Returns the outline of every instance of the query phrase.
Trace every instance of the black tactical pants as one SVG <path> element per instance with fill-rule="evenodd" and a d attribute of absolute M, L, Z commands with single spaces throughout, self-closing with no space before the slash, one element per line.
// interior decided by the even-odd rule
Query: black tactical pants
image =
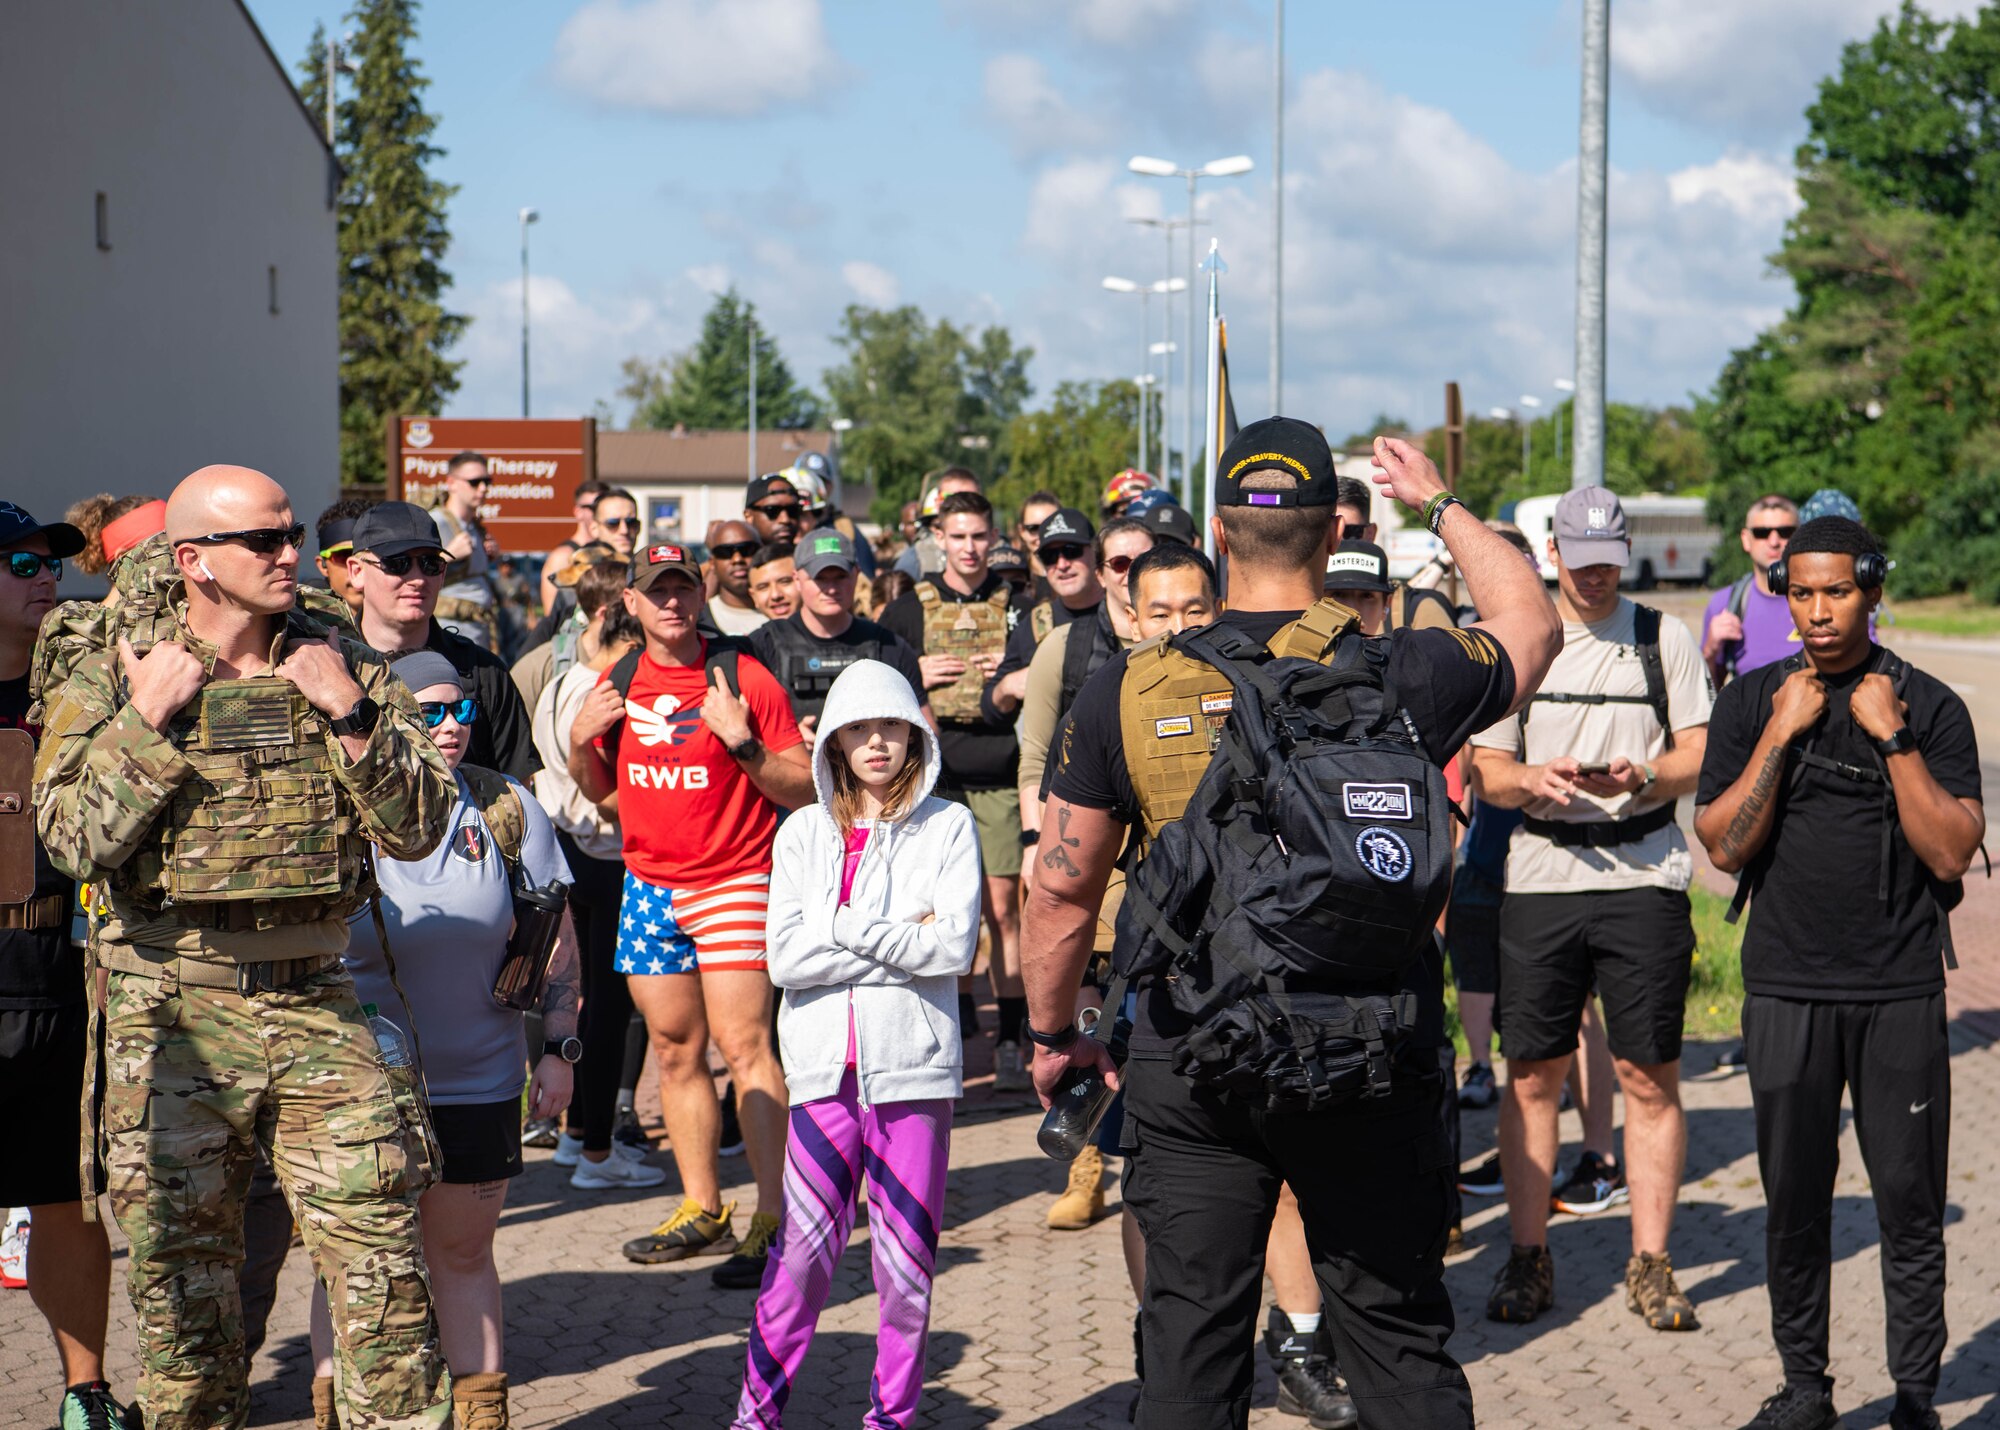
<path fill-rule="evenodd" d="M 1338 1363 L 1369 1430 L 1450 1430 L 1473 1425 L 1470 1386 L 1444 1346 L 1455 1324 L 1441 1275 L 1453 1168 L 1439 1103 L 1447 1088 L 1437 1075 L 1400 1085 L 1387 1098 L 1356 1101 L 1315 1114 L 1264 1113 L 1190 1086 L 1166 1062 L 1134 1058 L 1125 1065 L 1126 1143 L 1137 1143 L 1123 1196 L 1145 1234 L 1147 1277 L 1142 1315 L 1146 1371 L 1137 1418 L 1138 1430 L 1242 1430 L 1248 1419 L 1265 1248 L 1280 1183 L 1289 1183 L 1298 1200 Z"/>

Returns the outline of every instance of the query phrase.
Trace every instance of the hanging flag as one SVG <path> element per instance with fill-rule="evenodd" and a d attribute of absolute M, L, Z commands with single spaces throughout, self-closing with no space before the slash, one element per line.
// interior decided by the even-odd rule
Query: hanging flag
<path fill-rule="evenodd" d="M 1219 456 L 1238 435 L 1239 425 L 1233 402 L 1233 392 L 1228 368 L 1226 319 L 1217 318 L 1217 360 L 1218 364 L 1217 427 L 1210 450 Z"/>

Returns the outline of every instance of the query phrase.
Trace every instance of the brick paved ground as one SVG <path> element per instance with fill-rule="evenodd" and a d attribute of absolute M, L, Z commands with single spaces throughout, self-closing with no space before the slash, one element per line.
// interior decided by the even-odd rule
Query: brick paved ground
<path fill-rule="evenodd" d="M 1453 1347 L 1467 1365 L 1483 1426 L 1736 1426 L 1781 1377 L 1768 1341 L 1761 1216 L 1746 1080 L 1707 1076 L 1716 1048 L 1689 1050 L 1690 1168 L 1674 1245 L 1682 1281 L 1701 1311 L 1703 1330 L 1679 1337 L 1649 1333 L 1623 1307 L 1620 1286 L 1629 1230 L 1623 1214 L 1558 1222 L 1552 1233 L 1560 1297 L 1555 1313 L 1526 1328 L 1491 1325 L 1479 1313 L 1506 1240 L 1499 1204 L 1475 1204 L 1465 1226 L 1472 1249 L 1447 1270 L 1461 1322 Z M 1033 1148 L 1031 1115 L 996 1105 L 982 1084 L 969 1094 L 958 1137 L 938 1287 L 926 1426 L 1121 1427 L 1130 1393 L 1130 1317 L 1115 1216 L 1080 1234 L 1051 1234 L 1040 1223 L 1060 1172 Z M 714 1292 L 704 1262 L 690 1268 L 631 1268 L 617 1255 L 617 1242 L 664 1217 L 677 1200 L 672 1181 L 655 1196 L 576 1193 L 540 1153 L 535 1159 L 513 1189 L 500 1237 L 518 1426 L 723 1426 L 733 1405 L 753 1292 Z M 1951 1330 L 1940 1405 L 1946 1425 L 2000 1425 L 2000 1136 L 2000 887 L 1978 882 L 1956 924 L 1966 969 L 1954 978 L 1954 1140 L 1951 1176 Z M 1837 1187 L 1834 1364 L 1850 1428 L 1884 1424 L 1891 1390 L 1883 1360 L 1879 1269 L 1867 1178 L 1848 1133 Z M 864 1412 L 876 1314 L 863 1232 L 850 1250 L 789 1419 L 797 1427 L 852 1427 Z M 270 1343 L 255 1365 L 253 1426 L 305 1426 L 308 1402 L 303 1327 L 308 1270 L 297 1252 L 283 1283 Z M 0 1292 L 0 1430 L 48 1425 L 56 1377 L 43 1326 L 23 1292 Z M 131 1320 L 121 1290 L 114 1297 L 112 1371 L 121 1390 L 133 1384 Z M 1466 1123 L 1468 1162 L 1491 1146 L 1493 1114 L 1472 1113 Z M 1275 1414 L 1266 1372 L 1251 1423 L 1262 1430 L 1303 1424 Z"/>

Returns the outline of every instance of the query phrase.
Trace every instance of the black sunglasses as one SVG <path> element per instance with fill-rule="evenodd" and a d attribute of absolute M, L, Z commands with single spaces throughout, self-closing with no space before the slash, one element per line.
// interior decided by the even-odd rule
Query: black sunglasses
<path fill-rule="evenodd" d="M 1081 560 L 1089 550 L 1086 546 L 1068 543 L 1059 543 L 1040 547 L 1037 553 L 1045 565 L 1059 562 Z"/>
<path fill-rule="evenodd" d="M 755 505 L 750 510 L 770 520 L 775 520 L 787 515 L 796 516 L 802 509 L 798 502 L 781 502 Z"/>
<path fill-rule="evenodd" d="M 1748 528 L 1754 539 L 1763 540 L 1776 536 L 1781 536 L 1789 540 L 1797 529 L 1796 525 L 1784 526 L 1753 526 Z"/>
<path fill-rule="evenodd" d="M 249 550 L 259 555 L 272 556 L 285 546 L 303 551 L 307 529 L 304 523 L 296 523 L 287 528 L 267 528 L 247 529 L 215 533 L 182 539 L 183 544 L 218 545 L 238 540 Z"/>
<path fill-rule="evenodd" d="M 489 476 L 457 478 L 467 484 L 478 487 L 489 486 L 493 478 Z"/>
<path fill-rule="evenodd" d="M 711 554 L 715 557 L 726 560 L 751 557 L 760 548 L 760 543 L 753 541 L 717 545 L 711 548 Z"/>
<path fill-rule="evenodd" d="M 405 577 L 414 565 L 423 576 L 435 578 L 444 574 L 449 563 L 443 555 L 433 552 L 406 552 L 372 559 L 372 563 L 392 577 Z"/>
<path fill-rule="evenodd" d="M 624 530 L 639 530 L 642 525 L 641 519 L 635 515 L 626 517 L 599 520 L 598 524 L 609 529 Z"/>
<path fill-rule="evenodd" d="M 471 697 L 462 697 L 456 701 L 427 701 L 419 703 L 419 709 L 427 728 L 434 729 L 440 727 L 448 713 L 460 726 L 470 726 L 478 717 L 477 701 Z"/>
<path fill-rule="evenodd" d="M 63 570 L 63 558 L 29 551 L 14 551 L 7 555 L 8 569 L 13 576 L 22 580 L 32 580 L 45 568 L 54 574 L 57 579 L 61 578 Z"/>

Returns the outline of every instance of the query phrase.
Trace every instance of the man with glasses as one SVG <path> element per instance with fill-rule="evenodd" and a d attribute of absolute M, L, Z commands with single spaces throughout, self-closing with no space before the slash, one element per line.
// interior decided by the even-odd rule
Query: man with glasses
<path fill-rule="evenodd" d="M 1062 507 L 1038 523 L 1038 545 L 1033 549 L 1038 566 L 1044 572 L 1050 595 L 1030 608 L 1028 618 L 1011 633 L 1005 653 L 985 696 L 986 714 L 993 720 L 1011 720 L 1019 709 L 1026 687 L 1028 666 L 1037 648 L 1054 630 L 1097 613 L 1104 593 L 1095 569 L 1094 526 L 1081 511 Z"/>
<path fill-rule="evenodd" d="M 454 455 L 447 466 L 444 500 L 433 512 L 438 543 L 449 560 L 449 583 L 442 588 L 435 603 L 438 619 L 451 630 L 489 651 L 500 650 L 499 601 L 491 573 L 493 563 L 500 553 L 499 543 L 486 532 L 478 512 L 492 481 L 485 457 L 474 451 L 462 451 Z"/>
<path fill-rule="evenodd" d="M 356 522 L 347 576 L 362 603 L 358 625 L 366 643 L 392 660 L 418 649 L 429 649 L 449 659 L 482 714 L 472 730 L 468 761 L 528 783 L 540 763 L 533 747 L 530 717 L 506 664 L 500 657 L 451 630 L 434 615 L 448 571 L 448 559 L 428 514 L 411 503 L 391 501 L 376 504 Z"/>
<path fill-rule="evenodd" d="M 802 528 L 804 507 L 794 486 L 785 476 L 773 473 L 762 476 L 750 482 L 746 490 L 745 518 L 757 535 L 762 544 L 794 544 Z"/>
<path fill-rule="evenodd" d="M 294 1207 L 317 1278 L 330 1288 L 347 1424 L 448 1426 L 452 1401 L 419 1240 L 416 1200 L 430 1180 L 415 1098 L 374 1038 L 341 961 L 348 917 L 364 907 L 371 843 L 393 858 L 418 859 L 442 841 L 455 789 L 409 695 L 378 655 L 295 608 L 303 528 L 278 484 L 248 468 L 215 465 L 184 479 L 168 501 L 173 633 L 140 654 L 128 639 L 84 657 L 53 693 L 35 780 L 37 823 L 53 862 L 105 901 L 93 957 L 108 973 L 104 1123 L 111 1202 L 126 1237 L 147 1424 L 163 1430 L 242 1424 L 250 1411 L 236 1270 L 254 1146 L 262 1143 Z"/>
<path fill-rule="evenodd" d="M 622 489 L 608 488 L 600 492 L 594 501 L 592 510 L 590 540 L 610 546 L 621 556 L 629 560 L 637 547 L 643 526 L 638 504 L 632 494 Z"/>
<path fill-rule="evenodd" d="M 707 617 L 721 635 L 746 637 L 766 623 L 766 617 L 756 606 L 751 593 L 752 560 L 763 544 L 750 524 L 740 521 L 728 521 L 718 524 L 710 536 L 710 573 L 715 585 L 706 609 Z"/>
<path fill-rule="evenodd" d="M 1060 498 L 1050 490 L 1038 489 L 1023 500 L 1016 524 L 1014 545 L 1021 551 L 1028 554 L 1035 592 L 1038 597 L 1045 598 L 1049 595 L 1045 574 L 1037 554 L 1042 526 L 1062 505 Z"/>
<path fill-rule="evenodd" d="M 1774 493 L 1759 497 L 1749 509 L 1738 537 L 1753 566 L 1751 572 L 1712 594 L 1705 612 L 1701 638 L 1702 652 L 1717 688 L 1738 676 L 1800 652 L 1799 637 L 1784 596 L 1769 591 L 1767 574 L 1772 564 L 1782 558 L 1799 522 L 1799 508 L 1790 498 Z"/>
<path fill-rule="evenodd" d="M 355 620 L 359 618 L 361 601 L 348 580 L 347 558 L 353 548 L 353 530 L 355 523 L 374 503 L 363 499 L 345 498 L 331 505 L 320 514 L 315 525 L 317 557 L 316 567 L 332 593 L 347 604 Z"/>
<path fill-rule="evenodd" d="M 541 604 L 545 611 L 553 607 L 558 589 L 554 577 L 565 569 L 576 551 L 596 538 L 593 526 L 594 509 L 597 498 L 609 489 L 607 484 L 593 478 L 578 484 L 573 493 L 572 512 L 574 527 L 572 535 L 547 553 L 543 562 L 540 589 Z"/>
<path fill-rule="evenodd" d="M 90 1033 L 83 968 L 69 942 L 76 887 L 37 840 L 16 850 L 24 865 L 3 871 L 30 891 L 23 902 L 0 902 L 0 1097 L 11 1112 L 11 1155 L 0 1163 L 0 1208 L 25 1207 L 31 1214 L 26 1247 L 19 1246 L 11 1215 L 4 1250 L 26 1255 L 26 1266 L 5 1268 L 25 1284 L 54 1337 L 65 1388 L 58 1416 L 61 1425 L 121 1424 L 124 1416 L 104 1379 L 103 1362 L 112 1254 L 102 1221 L 85 1219 L 80 1165 L 81 1103 Z M 40 524 L 20 506 L 0 501 L 0 730 L 19 730 L 38 740 L 42 727 L 30 721 L 29 665 L 43 619 L 55 605 L 63 561 L 85 549 L 80 529 L 63 523 Z M 27 756 L 16 761 L 0 746 L 0 792 L 27 799 Z M 102 1169 L 93 1155 L 91 1200 L 103 1191 Z"/>

